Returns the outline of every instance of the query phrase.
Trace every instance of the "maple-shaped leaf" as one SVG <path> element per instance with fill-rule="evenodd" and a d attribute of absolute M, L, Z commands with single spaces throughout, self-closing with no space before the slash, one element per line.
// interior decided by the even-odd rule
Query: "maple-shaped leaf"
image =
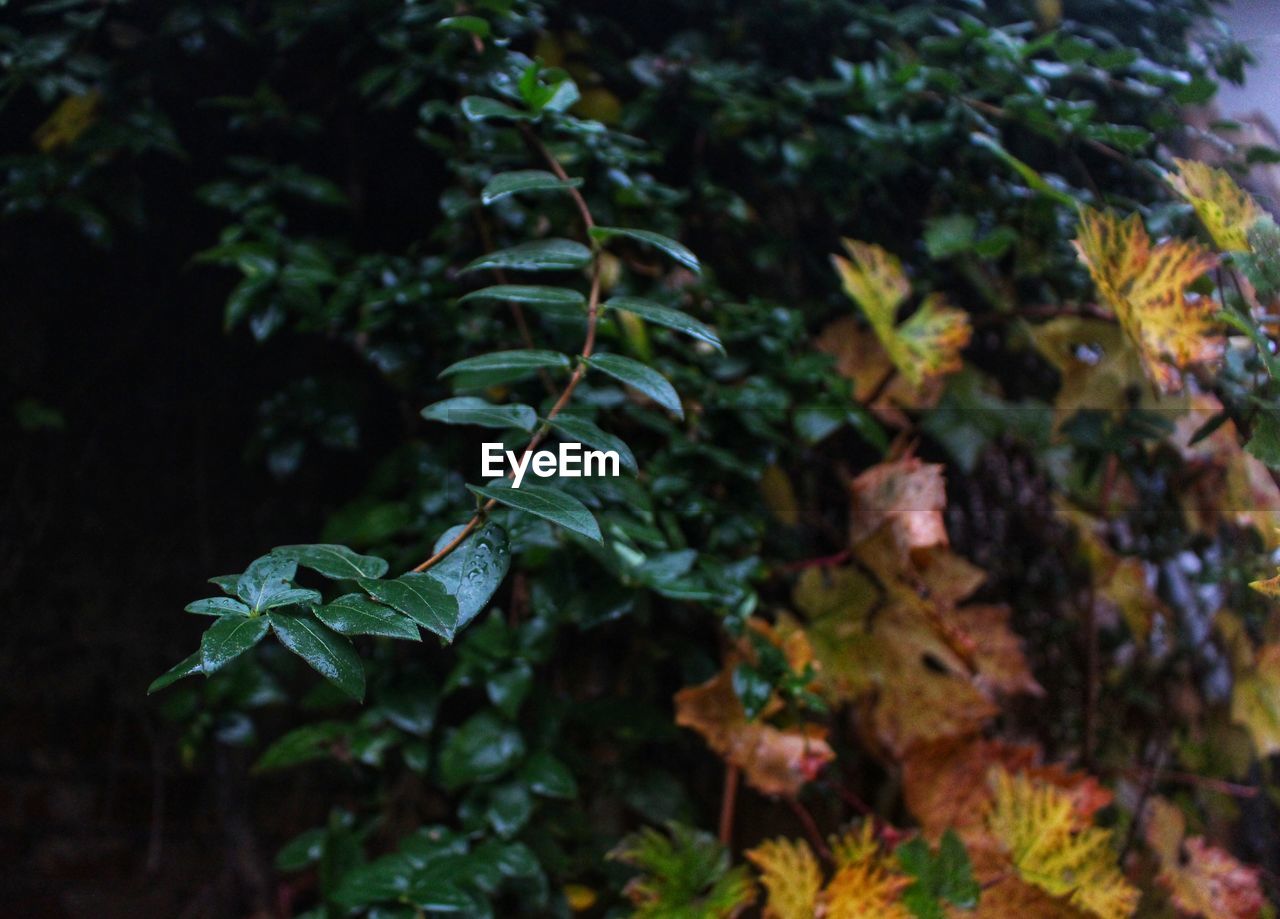
<path fill-rule="evenodd" d="M 624 838 L 609 854 L 610 858 L 638 869 L 642 872 L 628 883 L 624 891 L 635 907 L 634 917 L 641 919 L 733 919 L 755 900 L 755 887 L 743 866 L 731 868 L 728 850 L 708 833 L 673 822 L 668 824 L 666 834 L 648 826 Z"/>
<path fill-rule="evenodd" d="M 741 769 L 747 782 L 764 794 L 794 796 L 835 757 L 826 739 L 826 728 L 812 723 L 777 728 L 764 720 L 782 705 L 775 697 L 767 703 L 759 719 L 749 719 L 733 683 L 738 657 L 730 656 L 721 672 L 705 683 L 680 690 L 675 696 L 676 724 L 696 730 L 717 754 Z M 790 632 L 781 648 L 792 662 L 805 661 L 810 652 L 802 633 Z"/>
<path fill-rule="evenodd" d="M 1087 825 L 1097 812 L 1112 802 L 1112 794 L 1089 774 L 1069 771 L 1057 765 L 1040 765 L 1040 750 L 1033 745 L 978 738 L 962 738 L 937 741 L 912 749 L 903 763 L 903 791 L 906 804 L 927 838 L 938 839 L 947 828 L 953 828 L 967 840 L 984 830 L 984 816 L 992 800 L 993 788 L 989 780 L 993 768 L 1025 774 L 1036 780 L 1055 785 L 1071 799 L 1077 823 Z"/>
<path fill-rule="evenodd" d="M 915 456 L 896 461 L 881 463 L 860 474 L 850 485 L 852 500 L 850 531 L 850 543 L 860 543 L 883 526 L 888 527 L 899 550 L 904 556 L 935 547 L 948 545 L 948 539 L 942 514 L 946 504 L 945 484 L 942 464 L 925 464 Z"/>
<path fill-rule="evenodd" d="M 829 919 L 912 919 L 913 915 L 901 901 L 902 892 L 912 884 L 913 878 L 902 871 L 874 839 L 874 826 L 869 822 L 842 837 L 831 840 L 836 869 L 824 887 L 821 871 L 811 848 L 806 842 L 778 839 L 766 842 L 747 852 L 747 856 L 762 872 L 761 880 L 768 893 L 764 911 L 765 919 L 812 919 L 819 916 Z"/>
<path fill-rule="evenodd" d="M 1159 863 L 1157 881 L 1169 891 L 1173 904 L 1184 913 L 1204 919 L 1257 919 L 1265 903 L 1257 870 L 1243 865 L 1225 850 L 1208 844 L 1202 837 L 1185 837 L 1185 816 L 1175 805 L 1161 798 L 1152 798 L 1147 807 L 1145 836 Z"/>
<path fill-rule="evenodd" d="M 1076 249 L 1090 273 L 1105 305 L 1111 309 L 1136 347 L 1148 377 L 1164 392 L 1176 392 L 1182 388 L 1181 370 L 1195 364 L 1211 362 L 1222 354 L 1222 344 L 1213 315 L 1218 307 L 1210 299 L 1188 298 L 1187 287 L 1218 264 L 1218 256 L 1193 242 L 1169 239 L 1154 247 L 1138 214 L 1121 221 L 1115 214 L 1082 207 Z"/>
<path fill-rule="evenodd" d="M 776 839 L 762 843 L 744 854 L 761 872 L 761 881 L 767 892 L 767 900 L 764 912 L 765 919 L 811 919 L 815 914 L 817 901 L 823 882 L 821 870 L 810 846 L 804 842 L 785 839 Z"/>
<path fill-rule="evenodd" d="M 1025 773 L 1013 774 L 1001 768 L 993 771 L 993 802 L 986 816 L 986 829 L 1002 846 L 1019 877 L 1055 897 L 1066 898 L 1075 907 L 1100 919 L 1128 919 L 1136 909 L 1140 893 L 1131 886 L 1117 867 L 1111 831 L 1089 825 L 1082 825 L 1070 794 L 1050 783 L 1033 781 Z"/>
<path fill-rule="evenodd" d="M 1242 189 L 1226 171 L 1197 161 L 1174 159 L 1178 171 L 1167 176 L 1170 185 L 1191 204 L 1217 246 L 1224 251 L 1250 252 L 1249 232 L 1266 214 L 1250 195 Z"/>
<path fill-rule="evenodd" d="M 964 311 L 947 305 L 944 297 L 937 293 L 927 296 L 914 313 L 901 325 L 897 325 L 897 312 L 912 290 L 898 258 L 877 245 L 844 238 L 842 243 L 849 257 L 833 255 L 832 259 L 845 291 L 862 310 L 894 367 L 917 389 L 929 381 L 961 368 L 960 353 L 970 340 L 972 331 L 968 316 Z"/>
<path fill-rule="evenodd" d="M 1132 393 L 1139 391 L 1138 408 L 1149 410 L 1170 408 L 1169 397 L 1152 393 L 1149 386 L 1138 386 L 1146 379 L 1142 361 L 1136 349 L 1130 345 L 1124 331 L 1109 320 L 1069 316 L 1056 318 L 1029 329 L 1035 348 L 1059 371 L 1060 385 L 1054 400 L 1054 428 L 1058 429 L 1080 411 L 1122 412 L 1134 407 Z"/>
<path fill-rule="evenodd" d="M 917 386 L 896 370 L 877 334 L 853 316 L 842 316 L 829 323 L 814 340 L 816 350 L 835 358 L 835 371 L 851 382 L 853 400 L 863 405 L 883 424 L 896 428 L 907 428 L 912 422 L 907 412 L 933 408 L 946 390 L 944 378 L 936 377 Z"/>

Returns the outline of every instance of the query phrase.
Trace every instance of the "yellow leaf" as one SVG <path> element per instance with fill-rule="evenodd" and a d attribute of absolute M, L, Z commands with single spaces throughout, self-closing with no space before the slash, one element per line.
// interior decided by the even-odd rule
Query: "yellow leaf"
<path fill-rule="evenodd" d="M 1082 826 L 1072 796 L 1049 782 L 1034 782 L 1024 774 L 1013 775 L 1003 768 L 994 771 L 994 799 L 985 819 L 988 831 L 1003 846 L 1020 878 L 1054 897 L 1066 898 L 1076 907 L 1101 919 L 1125 919 L 1134 913 L 1140 896 L 1118 869 L 1110 831 L 1089 825 Z"/>
<path fill-rule="evenodd" d="M 36 129 L 33 138 L 38 148 L 44 153 L 72 144 L 96 121 L 102 94 L 95 89 L 84 94 L 69 96 L 60 103 L 46 121 Z"/>
<path fill-rule="evenodd" d="M 1153 798 L 1148 805 L 1146 837 L 1159 862 L 1158 882 L 1169 890 L 1174 905 L 1185 913 L 1205 919 L 1256 919 L 1265 905 L 1257 870 L 1243 865 L 1226 851 L 1208 844 L 1202 837 L 1185 838 L 1185 817 L 1176 806 L 1161 798 Z"/>
<path fill-rule="evenodd" d="M 776 464 L 770 464 L 763 472 L 760 482 L 761 495 L 766 507 L 775 520 L 787 527 L 794 527 L 798 525 L 800 517 L 799 506 L 790 478 L 782 467 Z"/>
<path fill-rule="evenodd" d="M 1232 691 L 1231 710 L 1232 720 L 1243 725 L 1249 731 L 1260 757 L 1280 752 L 1280 644 L 1268 644 L 1259 649 L 1251 665 L 1236 673 Z"/>
<path fill-rule="evenodd" d="M 1030 334 L 1037 350 L 1059 371 L 1061 382 L 1054 404 L 1054 428 L 1059 427 L 1082 409 L 1117 413 L 1131 406 L 1130 394 L 1144 378 L 1143 366 L 1137 352 L 1127 341 L 1124 332 L 1113 323 L 1102 319 L 1071 317 L 1060 317 L 1030 329 Z M 1156 404 L 1143 386 L 1140 407 L 1148 410 Z"/>
<path fill-rule="evenodd" d="M 1223 347 L 1212 317 L 1217 307 L 1210 299 L 1188 298 L 1185 288 L 1219 263 L 1216 255 L 1192 242 L 1171 239 L 1153 247 L 1138 214 L 1121 221 L 1112 212 L 1105 213 L 1082 207 L 1079 234 L 1074 244 L 1082 261 L 1086 264 L 1105 305 L 1112 310 L 1138 351 L 1148 377 L 1164 392 L 1180 391 L 1182 384 L 1180 369 L 1218 359 Z"/>
<path fill-rule="evenodd" d="M 583 912 L 591 909 L 596 904 L 598 897 L 596 893 L 592 888 L 579 884 L 566 884 L 563 889 L 563 893 L 571 911 L 576 912 Z"/>
<path fill-rule="evenodd" d="M 1251 248 L 1247 234 L 1256 223 L 1266 215 L 1249 194 L 1243 190 L 1225 170 L 1214 168 L 1200 162 L 1174 159 L 1178 171 L 1168 176 L 1169 184 L 1191 204 L 1217 246 L 1224 251 L 1248 252 Z"/>
<path fill-rule="evenodd" d="M 761 882 L 769 895 L 764 913 L 765 919 L 813 919 L 822 882 L 821 872 L 811 848 L 804 841 L 776 840 L 767 841 L 744 854 L 762 873 Z"/>
<path fill-rule="evenodd" d="M 972 330 L 966 312 L 946 305 L 944 296 L 935 293 L 927 297 L 913 315 L 900 325 L 896 324 L 897 311 L 911 292 L 910 284 L 897 257 L 877 245 L 846 239 L 842 242 L 850 258 L 834 255 L 832 259 L 845 291 L 861 308 L 895 368 L 917 389 L 931 380 L 961 368 L 960 352 L 969 342 Z"/>
<path fill-rule="evenodd" d="M 762 881 L 768 893 L 764 919 L 870 919 L 911 919 L 912 915 L 900 902 L 901 894 L 914 880 L 898 870 L 896 861 L 883 853 L 874 839 L 872 824 L 866 822 L 860 830 L 852 830 L 843 839 L 835 840 L 836 870 L 824 889 L 820 869 L 811 849 L 805 842 L 780 839 L 768 841 L 745 854 L 762 872 Z"/>
<path fill-rule="evenodd" d="M 822 895 L 825 909 L 821 915 L 828 919 L 913 919 L 913 913 L 899 902 L 902 891 L 912 883 L 911 878 L 891 873 L 884 865 L 872 859 L 839 868 Z"/>

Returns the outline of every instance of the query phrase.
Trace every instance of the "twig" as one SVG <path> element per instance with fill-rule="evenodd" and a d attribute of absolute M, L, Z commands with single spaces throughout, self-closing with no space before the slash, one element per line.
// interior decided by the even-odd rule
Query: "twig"
<path fill-rule="evenodd" d="M 740 771 L 738 766 L 728 762 L 726 767 L 721 806 L 719 825 L 719 840 L 723 846 L 731 846 L 732 840 L 737 793 L 739 783 Z"/>
<path fill-rule="evenodd" d="M 588 299 L 587 326 L 584 342 L 578 363 L 559 397 L 547 414 L 543 423 L 534 433 L 521 453 L 522 458 L 535 450 L 550 432 L 549 422 L 557 416 L 568 403 L 587 370 L 587 360 L 594 351 L 599 314 L 601 279 L 599 252 L 595 252 L 592 262 L 590 291 Z M 412 569 L 414 573 L 429 570 L 457 549 L 466 538 L 471 535 L 498 503 L 495 499 L 489 499 L 473 516 L 459 533 L 440 550 Z M 545 159 L 550 169 L 562 180 L 567 180 L 567 175 L 551 153 L 526 125 L 520 125 L 525 139 L 536 152 Z M 595 224 L 585 200 L 576 188 L 566 189 L 576 204 L 588 232 Z"/>
<path fill-rule="evenodd" d="M 829 862 L 833 862 L 834 858 L 830 849 L 822 837 L 819 827 L 813 817 L 797 797 L 787 797 L 786 799 L 793 812 L 800 821 L 811 844 L 820 857 Z"/>

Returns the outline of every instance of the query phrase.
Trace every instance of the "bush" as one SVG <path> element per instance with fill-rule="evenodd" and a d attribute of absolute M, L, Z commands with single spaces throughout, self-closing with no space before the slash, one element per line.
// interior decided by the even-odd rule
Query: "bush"
<path fill-rule="evenodd" d="M 158 679 L 193 766 L 209 744 L 254 740 L 218 727 L 291 699 L 299 724 L 259 752 L 263 772 L 328 761 L 355 793 L 316 804 L 316 824 L 279 851 L 279 871 L 315 873 L 313 916 L 560 915 L 733 916 L 753 902 L 775 916 L 1259 916 L 1266 905 L 1257 862 L 1276 867 L 1275 842 L 1244 828 L 1274 818 L 1270 756 L 1280 749 L 1280 646 L 1267 571 L 1280 515 L 1280 372 L 1272 341 L 1280 232 L 1229 174 L 1187 161 L 1183 107 L 1206 102 L 1247 63 L 1202 2 L 739 2 L 599 4 L 486 0 L 478 4 L 274 1 L 258 5 L 42 3 L 3 27 L 6 109 L 39 125 L 25 149 L 6 156 L 5 219 L 32 230 L 70 221 L 97 248 L 129 235 L 162 246 L 175 222 L 217 220 L 192 269 L 226 289 L 224 327 L 273 355 L 306 354 L 296 378 L 262 407 L 251 453 L 283 480 L 344 450 L 378 457 L 357 498 L 333 509 L 316 542 L 270 549 L 186 608 L 209 619 L 196 651 Z M 560 441 L 618 453 L 622 475 L 509 483 L 481 474 L 481 443 L 500 439 L 513 454 Z M 406 776 L 422 789 L 408 832 L 385 818 Z M 1230 164 L 1275 160 L 1270 149 L 1231 149 Z M 26 402 L 18 420 L 39 427 L 42 407 Z"/>

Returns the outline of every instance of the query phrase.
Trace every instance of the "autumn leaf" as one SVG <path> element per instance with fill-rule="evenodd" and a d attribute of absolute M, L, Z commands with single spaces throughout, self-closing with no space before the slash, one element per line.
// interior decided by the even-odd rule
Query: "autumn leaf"
<path fill-rule="evenodd" d="M 746 857 L 761 871 L 761 881 L 767 892 L 767 900 L 764 912 L 765 919 L 811 919 L 815 914 L 817 899 L 822 887 L 822 875 L 816 858 L 811 848 L 803 841 L 777 839 L 765 842 L 746 852 Z"/>
<path fill-rule="evenodd" d="M 730 655 L 722 672 L 705 683 L 680 690 L 675 696 L 676 723 L 700 733 L 712 750 L 728 762 L 741 768 L 746 781 L 764 794 L 794 796 L 835 757 L 826 739 L 826 729 L 819 725 L 803 724 L 780 729 L 763 720 L 782 707 L 775 695 L 756 720 L 749 719 L 733 685 L 733 674 L 740 655 Z M 793 630 L 785 632 L 764 632 L 778 637 L 779 644 L 791 664 L 803 666 L 812 654 L 803 632 Z"/>
<path fill-rule="evenodd" d="M 1051 783 L 1034 781 L 1024 774 L 1014 775 L 1002 768 L 994 771 L 994 799 L 985 819 L 988 832 L 1000 843 L 1021 879 L 1055 897 L 1065 898 L 1076 907 L 1101 919 L 1125 919 L 1135 912 L 1139 895 L 1118 869 L 1110 831 L 1089 825 L 1082 825 L 1071 796 Z"/>
<path fill-rule="evenodd" d="M 1153 395 L 1146 386 L 1134 387 L 1145 379 L 1142 361 L 1134 348 L 1128 343 L 1123 330 L 1110 321 L 1095 318 L 1059 317 L 1031 328 L 1030 333 L 1035 347 L 1060 374 L 1060 385 L 1054 401 L 1054 427 L 1058 428 L 1081 410 L 1112 412 L 1127 410 L 1132 404 L 1131 392 L 1137 388 L 1140 393 L 1138 407 L 1146 409 L 1162 407 L 1165 400 Z"/>
<path fill-rule="evenodd" d="M 850 543 L 859 543 L 887 525 L 900 552 L 905 556 L 949 543 L 941 512 L 947 504 L 942 464 L 925 464 L 914 456 L 902 460 L 878 464 L 859 475 L 850 486 L 852 501 L 850 532 Z"/>
<path fill-rule="evenodd" d="M 1208 844 L 1202 837 L 1185 837 L 1185 817 L 1176 806 L 1162 798 L 1154 798 L 1148 803 L 1145 836 L 1159 863 L 1158 883 L 1168 889 L 1173 904 L 1184 913 L 1204 919 L 1256 919 L 1261 913 L 1264 903 L 1257 870 L 1243 865 L 1226 851 Z"/>
<path fill-rule="evenodd" d="M 1084 206 L 1081 210 L 1079 234 L 1074 244 L 1082 261 L 1086 264 L 1105 305 L 1110 308 L 1137 349 L 1146 373 L 1164 393 L 1182 389 L 1181 369 L 1218 359 L 1223 346 L 1212 317 L 1217 307 L 1210 299 L 1189 299 L 1185 288 L 1219 263 L 1216 255 L 1192 242 L 1168 239 L 1153 248 L 1139 214 L 1122 221 L 1110 212 L 1103 213 Z"/>
<path fill-rule="evenodd" d="M 836 372 L 851 382 L 853 399 L 866 407 L 883 424 L 897 428 L 907 428 L 912 422 L 906 412 L 930 408 L 937 404 L 945 389 L 944 378 L 936 377 L 917 386 L 898 373 L 875 332 L 867 328 L 853 316 L 842 316 L 829 323 L 814 340 L 815 349 L 834 358 Z"/>
<path fill-rule="evenodd" d="M 897 257 L 876 245 L 844 238 L 842 243 L 850 258 L 834 255 L 832 259 L 845 291 L 862 310 L 896 369 L 917 389 L 930 380 L 958 370 L 962 366 L 960 353 L 969 342 L 972 332 L 967 313 L 948 305 L 940 293 L 928 295 L 913 314 L 901 325 L 897 325 L 897 311 L 911 293 L 910 284 Z"/>
<path fill-rule="evenodd" d="M 82 94 L 69 96 L 62 101 L 48 118 L 36 129 L 33 138 L 40 151 L 46 154 L 72 144 L 97 120 L 102 99 L 100 91 L 92 90 Z"/>
<path fill-rule="evenodd" d="M 1113 550 L 1107 541 L 1104 522 L 1063 501 L 1056 504 L 1059 517 L 1074 525 L 1078 536 L 1080 553 L 1089 566 L 1095 610 L 1123 619 L 1130 632 L 1140 644 L 1146 644 L 1157 617 L 1168 619 L 1170 614 L 1168 608 L 1156 593 L 1146 563 L 1137 557 L 1123 557 Z"/>
<path fill-rule="evenodd" d="M 947 828 L 954 828 L 968 841 L 985 832 L 984 815 L 989 808 L 993 792 L 989 777 L 993 769 L 1022 773 L 1057 787 L 1070 798 L 1078 822 L 1083 825 L 1091 821 L 1096 813 L 1112 801 L 1112 794 L 1092 776 L 1053 765 L 1040 765 L 1040 750 L 1032 745 L 977 738 L 951 738 L 913 748 L 903 762 L 903 792 L 906 805 L 928 839 L 938 839 Z"/>
<path fill-rule="evenodd" d="M 1191 520 L 1203 532 L 1214 533 L 1224 518 L 1237 526 L 1254 528 L 1269 551 L 1280 547 L 1280 488 L 1265 465 L 1243 448 L 1238 430 L 1232 421 L 1226 420 L 1208 435 L 1192 443 L 1198 431 L 1210 420 L 1223 414 L 1223 404 L 1210 394 L 1195 394 L 1190 399 L 1190 411 L 1178 420 L 1171 442 L 1196 472 L 1193 482 L 1181 492 L 1180 499 Z"/>
<path fill-rule="evenodd" d="M 902 894 L 913 882 L 881 848 L 874 838 L 874 826 L 869 822 L 831 842 L 835 860 L 835 871 L 824 887 L 820 869 L 811 848 L 806 842 L 781 839 L 768 841 L 747 852 L 746 856 L 762 872 L 761 881 L 768 893 L 764 913 L 765 919 L 813 919 L 819 915 L 827 919 L 912 919 L 913 914 L 900 902 Z"/>
<path fill-rule="evenodd" d="M 1258 221 L 1266 216 L 1265 212 L 1235 181 L 1225 170 L 1211 167 L 1200 162 L 1174 158 L 1178 171 L 1167 176 L 1170 185 L 1191 204 L 1217 246 L 1224 251 L 1249 252 L 1251 248 L 1248 237 L 1249 232 Z"/>
<path fill-rule="evenodd" d="M 1230 708 L 1232 720 L 1244 726 L 1248 731 L 1260 756 L 1268 756 L 1280 751 L 1280 644 L 1268 644 L 1259 649 L 1243 672 L 1236 672 Z"/>

